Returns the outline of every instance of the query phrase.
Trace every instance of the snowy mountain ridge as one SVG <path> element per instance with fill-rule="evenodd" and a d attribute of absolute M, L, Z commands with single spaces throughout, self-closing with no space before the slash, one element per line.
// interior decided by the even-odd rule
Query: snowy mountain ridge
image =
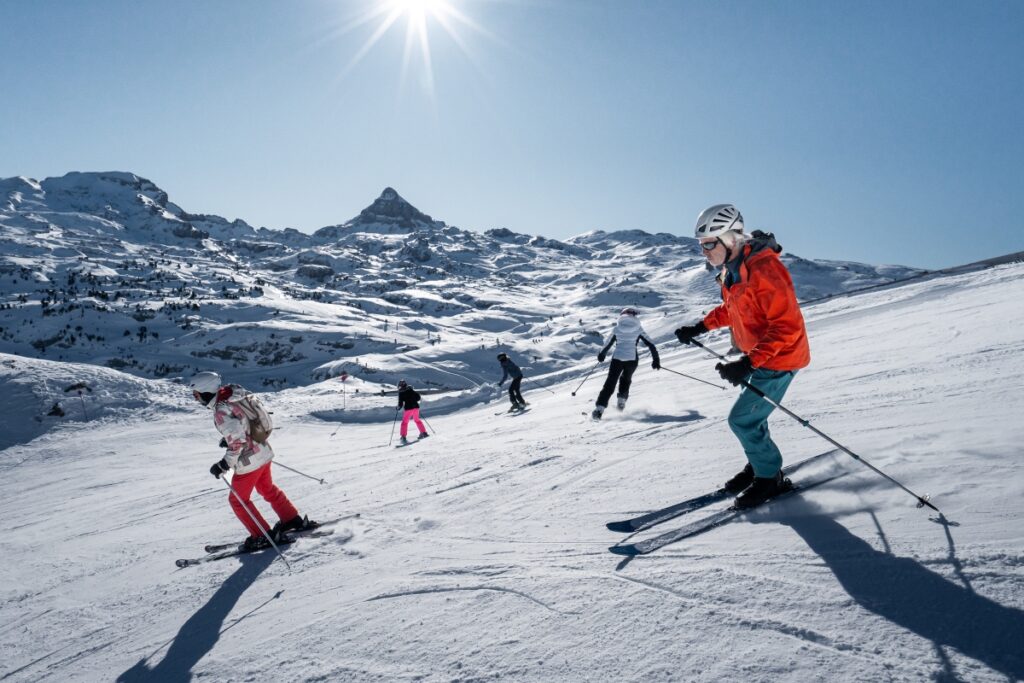
<path fill-rule="evenodd" d="M 385 386 L 404 376 L 435 389 L 470 389 L 492 379 L 494 350 L 508 350 L 532 366 L 535 373 L 562 371 L 595 354 L 619 307 L 638 306 L 649 332 L 664 341 L 675 326 L 713 306 L 718 293 L 692 238 L 640 230 L 592 231 L 561 242 L 499 228 L 481 233 L 451 226 L 420 211 L 390 187 L 351 220 L 308 233 L 253 227 L 243 221 L 187 212 L 150 180 L 125 172 L 75 173 L 39 181 L 19 176 L 0 181 L 0 353 L 108 366 L 149 378 L 182 376 L 198 369 L 213 369 L 257 387 L 300 386 L 348 372 Z M 814 298 L 896 280 L 917 272 L 911 268 L 809 260 L 785 254 L 801 298 Z"/>

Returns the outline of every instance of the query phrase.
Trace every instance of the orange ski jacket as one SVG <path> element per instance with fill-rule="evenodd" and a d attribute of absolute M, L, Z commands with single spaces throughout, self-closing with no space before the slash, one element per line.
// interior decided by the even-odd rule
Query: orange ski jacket
<path fill-rule="evenodd" d="M 771 246 L 759 244 L 760 251 L 750 244 L 743 246 L 743 256 L 739 271 L 740 280 L 730 286 L 722 285 L 723 303 L 708 313 L 703 322 L 708 330 L 730 326 L 736 346 L 748 356 L 753 367 L 781 371 L 793 371 L 806 367 L 810 361 L 809 344 L 803 319 L 789 272 Z"/>

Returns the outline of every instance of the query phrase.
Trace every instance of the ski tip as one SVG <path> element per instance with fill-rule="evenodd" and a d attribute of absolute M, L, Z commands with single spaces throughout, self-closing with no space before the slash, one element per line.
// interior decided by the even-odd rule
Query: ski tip
<path fill-rule="evenodd" d="M 634 531 L 633 526 L 627 521 L 618 521 L 616 522 L 612 522 L 606 523 L 606 528 L 611 531 L 626 533 Z"/>
<path fill-rule="evenodd" d="M 632 557 L 640 554 L 635 545 L 629 544 L 631 545 L 616 545 L 608 548 L 609 551 L 614 554 L 623 556 Z"/>

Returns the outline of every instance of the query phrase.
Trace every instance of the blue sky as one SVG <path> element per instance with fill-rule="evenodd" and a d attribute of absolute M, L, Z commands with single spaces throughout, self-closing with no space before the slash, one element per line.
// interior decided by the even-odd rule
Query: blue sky
<path fill-rule="evenodd" d="M 409 14 L 401 15 L 357 63 L 353 61 L 386 16 L 353 26 L 357 17 L 384 4 L 382 0 L 205 0 L 201 2 L 0 0 L 0 176 L 58 176 L 72 170 L 126 170 L 152 179 L 186 210 L 241 218 L 254 225 L 308 231 L 354 217 L 388 185 L 433 217 L 470 229 L 501 227 L 560 239 L 592 229 L 640 229 L 690 235 L 695 215 L 709 203 L 734 202 L 752 227 L 773 230 L 788 251 L 807 257 L 943 267 L 1024 249 L 1024 134 L 1024 3 L 1014 0 L 879 2 L 625 2 L 610 0 L 448 0 L 470 23 L 449 18 L 457 40 L 428 12 L 429 70 L 418 46 L 403 69 Z"/>

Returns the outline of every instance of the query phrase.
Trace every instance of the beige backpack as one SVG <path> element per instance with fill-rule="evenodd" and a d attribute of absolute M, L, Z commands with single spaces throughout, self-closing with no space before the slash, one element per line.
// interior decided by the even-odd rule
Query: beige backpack
<path fill-rule="evenodd" d="M 251 393 L 238 400 L 237 404 L 246 416 L 248 421 L 248 433 L 251 439 L 259 443 L 266 444 L 273 429 L 273 424 L 269 413 L 256 395 Z"/>

